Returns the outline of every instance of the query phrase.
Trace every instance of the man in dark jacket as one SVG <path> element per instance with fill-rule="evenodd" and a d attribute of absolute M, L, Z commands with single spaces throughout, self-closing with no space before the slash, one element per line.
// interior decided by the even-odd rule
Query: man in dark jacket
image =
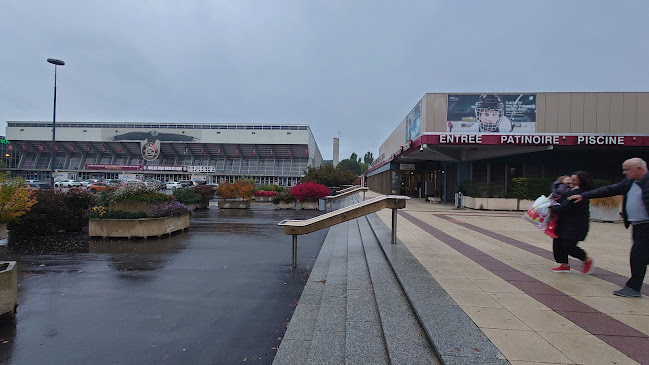
<path fill-rule="evenodd" d="M 627 282 L 625 287 L 614 292 L 615 295 L 626 297 L 642 297 L 641 291 L 649 260 L 649 175 L 646 162 L 639 158 L 632 158 L 622 163 L 622 169 L 627 178 L 618 183 L 570 197 L 567 199 L 579 201 L 583 198 L 591 199 L 619 195 L 623 195 L 623 214 L 624 224 L 628 228 L 630 224 L 633 228 L 632 233 L 633 243 L 630 254 L 631 277 Z"/>

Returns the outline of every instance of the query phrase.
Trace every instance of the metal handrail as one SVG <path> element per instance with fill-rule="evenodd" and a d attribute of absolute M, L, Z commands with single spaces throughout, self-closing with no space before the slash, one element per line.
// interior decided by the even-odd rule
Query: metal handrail
<path fill-rule="evenodd" d="M 292 255 L 292 267 L 295 268 L 297 264 L 297 235 L 306 234 L 357 218 L 387 208 L 392 209 L 392 243 L 396 245 L 397 215 L 397 209 L 405 208 L 406 202 L 410 198 L 405 196 L 391 195 L 380 196 L 364 201 L 327 213 L 305 220 L 283 220 L 277 224 L 283 227 L 284 234 L 292 235 L 293 246 Z"/>

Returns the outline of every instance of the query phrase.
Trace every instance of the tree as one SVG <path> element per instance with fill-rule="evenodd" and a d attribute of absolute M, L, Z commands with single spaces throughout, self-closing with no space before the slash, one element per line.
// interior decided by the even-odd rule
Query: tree
<path fill-rule="evenodd" d="M 312 167 L 308 167 L 304 177 L 302 178 L 301 182 L 313 181 L 331 187 L 336 186 L 353 184 L 357 176 L 352 172 L 346 169 L 334 168 L 333 165 L 323 165 L 316 168 Z"/>
<path fill-rule="evenodd" d="M 372 153 L 368 151 L 364 156 L 363 158 L 363 162 L 368 165 L 372 165 L 371 164 L 373 161 L 374 160 L 373 155 Z"/>
<path fill-rule="evenodd" d="M 360 175 L 361 173 L 361 167 L 359 162 L 355 160 L 350 158 L 350 159 L 341 160 L 337 167 L 338 168 L 351 171 L 356 175 Z"/>
<path fill-rule="evenodd" d="M 30 210 L 32 206 L 36 203 L 36 199 L 30 192 L 30 191 L 23 187 L 24 179 L 20 178 L 10 178 L 7 173 L 0 174 L 0 222 L 5 223 L 12 222 Z"/>
<path fill-rule="evenodd" d="M 350 156 L 349 160 L 356 161 L 357 161 L 358 156 L 357 155 L 356 153 L 352 153 Z"/>

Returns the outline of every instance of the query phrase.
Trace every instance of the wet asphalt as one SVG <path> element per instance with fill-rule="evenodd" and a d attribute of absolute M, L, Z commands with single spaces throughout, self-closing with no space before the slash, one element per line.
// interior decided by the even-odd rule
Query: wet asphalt
<path fill-rule="evenodd" d="M 89 240 L 85 252 L 52 254 L 19 254 L 0 247 L 0 259 L 18 261 L 18 309 L 15 321 L 0 328 L 0 364 L 11 364 L 270 364 L 293 312 L 326 235 L 327 229 L 299 237 L 298 268 L 291 269 L 291 237 L 283 234 L 277 223 L 283 219 L 305 219 L 321 213 L 316 211 L 299 211 L 273 210 L 272 204 L 257 204 L 246 210 L 218 210 L 214 205 L 207 210 L 197 211 L 191 219 L 189 230 L 167 238 L 143 240 Z"/>

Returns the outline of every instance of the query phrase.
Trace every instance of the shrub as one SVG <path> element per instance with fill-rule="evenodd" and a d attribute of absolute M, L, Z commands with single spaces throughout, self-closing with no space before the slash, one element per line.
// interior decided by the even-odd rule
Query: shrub
<path fill-rule="evenodd" d="M 297 185 L 290 189 L 290 194 L 293 196 L 299 201 L 316 201 L 325 197 L 329 195 L 330 191 L 328 187 L 324 185 L 313 182 L 306 182 Z"/>
<path fill-rule="evenodd" d="M 294 197 L 287 192 L 281 192 L 274 196 L 273 200 L 271 201 L 275 204 L 284 203 L 292 203 L 296 201 L 295 197 Z"/>
<path fill-rule="evenodd" d="M 234 183 L 224 183 L 220 185 L 217 189 L 218 196 L 222 199 L 235 199 L 240 198 L 246 200 L 251 198 L 253 193 L 254 185 L 249 182 L 243 180 L 239 180 Z"/>
<path fill-rule="evenodd" d="M 470 181 L 459 186 L 459 191 L 464 195 L 470 197 L 482 197 L 482 192 Z"/>
<path fill-rule="evenodd" d="M 185 187 L 174 190 L 173 194 L 177 201 L 184 204 L 194 204 L 199 203 L 203 200 L 202 196 L 194 191 L 192 187 Z"/>
<path fill-rule="evenodd" d="M 106 219 L 134 219 L 147 218 L 147 213 L 143 212 L 128 212 L 117 210 L 112 211 L 108 211 L 102 214 L 95 218 Z"/>
<path fill-rule="evenodd" d="M 328 186 L 334 186 L 349 185 L 353 184 L 357 177 L 354 172 L 344 169 L 333 168 L 333 165 L 322 165 L 316 168 L 309 166 L 305 172 L 305 176 L 301 180 L 301 182 L 314 182 Z"/>
<path fill-rule="evenodd" d="M 6 223 L 14 221 L 31 209 L 32 205 L 36 204 L 36 199 L 30 192 L 22 186 L 24 179 L 20 178 L 9 178 L 7 174 L 0 174 L 0 222 Z"/>
<path fill-rule="evenodd" d="M 520 177 L 512 179 L 512 184 L 513 196 L 517 199 L 521 200 L 523 199 L 534 200 L 542 195 L 548 196 L 550 193 L 554 179 L 550 178 L 528 178 Z"/>
<path fill-rule="evenodd" d="M 126 201 L 164 202 L 173 200 L 173 197 L 162 192 L 157 191 L 155 188 L 140 184 L 133 184 L 105 190 L 100 198 L 103 204 L 108 205 L 109 202 Z"/>
<path fill-rule="evenodd" d="M 278 192 L 278 193 L 286 190 L 286 188 L 281 186 L 272 184 L 273 185 L 262 184 L 255 186 L 255 191 L 273 191 Z"/>
<path fill-rule="evenodd" d="M 199 185 L 191 188 L 193 192 L 198 194 L 201 195 L 202 200 L 204 201 L 208 201 L 214 198 L 215 192 L 216 194 L 216 190 L 213 186 L 207 185 Z"/>
<path fill-rule="evenodd" d="M 149 209 L 148 216 L 152 218 L 164 217 L 171 216 L 178 216 L 183 215 L 188 213 L 192 213 L 192 209 L 181 203 L 177 201 L 174 201 L 170 203 L 166 203 L 154 206 Z"/>
<path fill-rule="evenodd" d="M 31 208 L 31 210 L 24 214 L 19 220 L 12 222 L 8 225 L 10 238 L 10 243 L 14 243 L 26 240 L 32 237 L 45 236 L 55 234 L 62 231 L 69 232 L 80 232 L 87 225 L 90 208 L 96 201 L 92 194 L 81 190 L 73 189 L 67 192 L 40 190 L 33 191 L 33 195 L 37 201 Z"/>
<path fill-rule="evenodd" d="M 277 191 L 271 191 L 259 190 L 254 192 L 254 196 L 267 197 L 273 197 L 279 194 L 278 193 Z"/>

